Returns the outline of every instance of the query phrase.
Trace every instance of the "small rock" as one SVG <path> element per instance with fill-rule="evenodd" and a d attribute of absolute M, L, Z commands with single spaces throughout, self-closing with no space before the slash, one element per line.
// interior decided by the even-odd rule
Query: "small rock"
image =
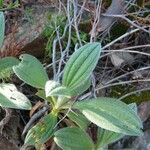
<path fill-rule="evenodd" d="M 138 114 L 140 117 L 143 123 L 144 122 L 150 117 L 150 101 L 144 101 L 146 102 L 142 102 L 138 107 Z"/>

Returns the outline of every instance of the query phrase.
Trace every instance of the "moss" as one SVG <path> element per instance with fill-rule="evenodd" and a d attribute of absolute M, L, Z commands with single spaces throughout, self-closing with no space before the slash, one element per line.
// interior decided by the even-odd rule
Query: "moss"
<path fill-rule="evenodd" d="M 150 99 L 150 90 L 148 91 L 140 92 L 140 94 L 136 93 L 138 94 L 134 94 L 130 96 L 129 96 L 122 100 L 126 103 L 130 103 L 135 102 L 138 104 L 139 104 L 145 101 L 149 101 Z"/>
<path fill-rule="evenodd" d="M 119 20 L 118 24 L 114 25 L 114 26 L 111 31 L 110 33 L 111 35 L 111 39 L 113 40 L 119 37 L 125 33 L 126 33 L 129 27 L 129 25 L 127 23 L 120 21 Z M 117 31 L 117 32 L 116 33 L 116 31 Z"/>
<path fill-rule="evenodd" d="M 138 93 L 136 93 L 127 97 L 121 100 L 124 102 L 128 104 L 131 103 L 136 102 L 138 104 L 142 103 L 142 102 L 150 100 L 150 89 L 149 91 L 145 91 Z M 135 87 L 128 85 L 129 86 L 124 86 L 120 85 L 122 86 L 118 85 L 120 86 L 115 86 L 111 88 L 111 92 L 109 96 L 112 97 L 119 98 L 128 93 L 133 92 L 131 91 L 136 91 Z"/>

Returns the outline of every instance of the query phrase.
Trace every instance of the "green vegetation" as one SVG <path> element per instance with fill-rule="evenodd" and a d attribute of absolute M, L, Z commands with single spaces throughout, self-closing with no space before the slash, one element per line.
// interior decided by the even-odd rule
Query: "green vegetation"
<path fill-rule="evenodd" d="M 31 119 L 27 124 L 23 133 L 24 139 L 24 144 L 28 146 L 31 145 L 35 146 L 36 150 L 41 150 L 44 144 L 50 141 L 51 145 L 53 144 L 63 150 L 103 150 L 110 144 L 122 138 L 126 135 L 131 136 L 143 136 L 143 124 L 137 113 L 137 104 L 143 101 L 142 99 L 144 96 L 144 101 L 148 99 L 150 95 L 149 92 L 144 91 L 138 96 L 133 95 L 132 91 L 137 90 L 128 84 L 132 82 L 126 82 L 126 78 L 118 70 L 126 63 L 125 59 L 116 53 L 115 49 L 119 48 L 123 54 L 122 46 L 119 45 L 121 40 L 128 35 L 130 35 L 133 30 L 129 29 L 129 25 L 122 23 L 115 25 L 113 29 L 109 32 L 111 37 L 105 35 L 101 36 L 96 35 L 99 31 L 104 32 L 99 26 L 94 26 L 94 21 L 96 24 L 99 20 L 87 20 L 77 22 L 77 18 L 83 19 L 80 15 L 76 16 L 75 12 L 70 10 L 73 6 L 73 4 L 68 4 L 66 14 L 61 13 L 55 14 L 48 14 L 48 21 L 42 33 L 42 38 L 47 39 L 47 44 L 45 48 L 45 55 L 42 61 L 46 63 L 43 65 L 39 59 L 32 55 L 25 53 L 22 54 L 17 58 L 10 56 L 2 58 L 0 56 L 0 106 L 3 108 L 9 108 L 13 109 L 26 110 L 30 111 Z M 5 20 L 3 11 L 17 7 L 19 5 L 18 1 L 11 3 L 6 7 L 3 0 L 0 0 L 0 49 L 3 46 L 5 34 Z M 12 73 L 20 81 L 27 86 L 28 89 L 33 88 L 35 91 L 33 95 L 39 98 L 42 102 L 42 106 L 36 106 L 36 105 L 23 90 L 19 91 L 18 85 L 6 79 L 11 79 Z M 34 20 L 30 15 L 32 13 L 32 9 L 28 8 L 26 11 L 25 17 L 29 22 Z M 106 53 L 116 41 L 120 41 L 114 46 L 114 52 Z M 109 94 L 103 94 L 103 89 L 113 86 L 109 92 Z M 110 62 L 112 63 L 108 67 L 107 64 L 100 64 L 99 60 Z M 109 24 L 114 24 L 108 20 L 103 15 L 101 19 L 105 21 Z M 112 60 L 112 53 L 116 57 L 117 66 Z M 84 30 L 85 26 L 91 27 L 89 31 Z M 41 113 L 41 117 L 35 117 L 34 114 Z M 125 98 L 121 98 L 128 93 L 132 93 Z M 105 57 L 108 53 L 110 61 Z M 102 70 L 100 73 L 95 71 L 97 69 Z M 39 111 L 46 109 L 43 114 Z M 136 78 L 133 79 L 133 83 L 136 83 Z M 94 125 L 94 134 L 91 130 Z M 106 22 L 106 27 L 103 23 L 104 29 L 108 26 Z M 112 78 L 106 79 L 107 75 Z M 125 88 L 127 83 L 129 88 Z M 107 67 L 110 68 L 107 73 Z M 104 83 L 98 80 L 104 80 Z M 70 13 L 70 17 L 66 15 Z M 83 27 L 83 31 L 79 29 Z M 129 53 L 131 46 L 127 52 Z M 141 30 L 146 30 L 146 27 Z M 48 63 L 45 59 L 48 58 Z M 134 30 L 135 35 L 136 37 L 135 28 Z M 107 46 L 102 47 L 103 44 Z M 128 76 L 129 74 L 124 71 Z M 112 1 L 106 1 L 109 3 Z M 144 52 L 142 55 L 146 55 Z M 113 80 L 113 74 L 115 77 Z M 127 65 L 127 70 L 129 69 Z"/>
<path fill-rule="evenodd" d="M 19 6 L 19 1 L 17 0 L 14 1 L 16 2 L 10 1 L 9 4 L 8 2 L 6 7 L 5 2 L 4 0 L 0 0 L 0 11 L 4 11 L 13 9 Z"/>
<path fill-rule="evenodd" d="M 65 150 L 68 149 L 75 150 L 79 149 L 94 150 L 98 150 L 104 148 L 108 144 L 120 138 L 124 135 L 132 135 L 137 136 L 142 135 L 142 124 L 136 112 L 130 107 L 124 103 L 113 98 L 101 97 L 93 99 L 89 99 L 82 101 L 78 101 L 73 97 L 80 95 L 90 87 L 91 74 L 96 66 L 100 56 L 101 50 L 101 43 L 88 43 L 77 50 L 73 53 L 65 66 L 63 75 L 62 82 L 55 81 L 49 79 L 47 74 L 41 63 L 34 57 L 28 54 L 22 54 L 20 57 L 20 63 L 12 67 L 14 72 L 21 80 L 30 85 L 36 88 L 42 93 L 45 93 L 45 99 L 51 107 L 49 114 L 45 115 L 40 122 L 31 128 L 26 136 L 25 140 L 25 144 L 30 145 L 34 145 L 38 149 L 46 142 L 52 137 L 58 146 Z M 13 84 L 4 83 L 0 85 L 0 102 L 1 106 L 12 108 L 25 109 L 31 109 L 31 105 L 29 101 L 26 96 L 19 92 L 17 90 Z M 86 132 L 88 125 L 89 127 L 90 121 L 99 127 L 97 137 L 98 135 L 96 145 L 92 140 Z M 69 127 L 64 126 L 61 130 L 59 126 L 64 121 L 62 116 L 68 116 L 69 119 L 66 125 Z M 107 137 L 109 133 L 109 139 Z M 73 125 L 68 125 L 69 123 Z"/>

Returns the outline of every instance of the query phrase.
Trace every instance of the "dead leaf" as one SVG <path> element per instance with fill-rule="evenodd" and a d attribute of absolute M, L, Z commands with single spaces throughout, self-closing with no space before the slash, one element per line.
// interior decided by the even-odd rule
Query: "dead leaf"
<path fill-rule="evenodd" d="M 41 101 L 38 101 L 32 108 L 29 115 L 30 115 L 30 119 L 32 117 L 34 113 L 44 105 Z"/>
<path fill-rule="evenodd" d="M 124 63 L 125 65 L 125 63 L 130 64 L 132 64 L 133 60 L 134 62 L 134 58 L 130 53 L 124 52 L 122 52 L 118 53 L 120 52 L 116 52 L 111 55 L 110 56 L 111 61 L 114 66 L 118 68 L 119 67 Z"/>
<path fill-rule="evenodd" d="M 104 14 L 109 15 L 118 15 L 123 14 L 125 6 L 124 0 L 112 0 L 112 2 L 109 8 L 108 8 Z M 116 20 L 116 18 L 104 16 L 105 15 L 101 15 L 100 18 L 99 27 L 98 25 L 97 31 L 100 32 L 101 32 L 107 29 L 112 26 L 112 25 Z"/>

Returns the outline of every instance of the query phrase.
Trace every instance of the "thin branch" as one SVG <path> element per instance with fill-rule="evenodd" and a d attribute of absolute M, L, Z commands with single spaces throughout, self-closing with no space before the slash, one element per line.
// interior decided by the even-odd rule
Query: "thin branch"
<path fill-rule="evenodd" d="M 127 21 L 128 23 L 137 28 L 144 31 L 145 32 L 150 33 L 150 31 L 149 31 L 142 27 L 138 25 L 129 19 L 124 15 L 113 15 L 107 14 L 103 14 L 103 16 L 110 17 L 115 17 L 123 19 Z"/>
<path fill-rule="evenodd" d="M 67 7 L 67 13 L 66 11 L 67 14 L 68 24 L 65 25 L 68 26 L 68 34 L 69 32 L 68 38 L 67 45 L 64 51 L 61 51 L 61 56 L 58 67 L 57 76 L 56 74 L 57 80 L 58 80 L 60 76 L 59 74 L 60 74 L 62 66 L 62 63 L 66 61 L 64 61 L 64 56 L 67 55 L 68 55 L 70 45 L 71 41 L 72 28 L 73 18 L 71 21 L 70 10 L 70 3 L 68 0 Z M 67 29 L 66 32 L 64 29 L 64 32 L 61 38 L 62 39 L 65 37 Z"/>
<path fill-rule="evenodd" d="M 96 91 L 110 87 L 120 85 L 133 83 L 142 82 L 150 82 L 150 78 L 146 79 L 144 79 L 134 80 L 124 81 L 111 84 L 109 84 L 102 86 L 98 88 L 96 88 Z"/>
<path fill-rule="evenodd" d="M 147 45 L 139 45 L 128 47 L 122 49 L 126 50 L 131 49 L 141 48 L 145 47 L 143 48 L 148 47 L 150 47 L 150 44 L 145 44 Z M 119 50 L 121 50 L 120 48 Z"/>
<path fill-rule="evenodd" d="M 134 53 L 148 56 L 150 57 L 150 54 L 148 53 L 138 51 L 130 50 L 124 50 L 122 49 L 118 50 L 106 50 L 102 52 L 111 52 L 100 56 L 100 58 L 102 58 L 117 52 L 130 53 Z"/>
<path fill-rule="evenodd" d="M 56 57 L 55 59 L 56 55 L 56 50 L 57 40 L 56 38 L 53 42 L 53 46 L 52 55 L 52 60 L 53 64 L 52 62 L 53 72 L 53 78 L 55 81 L 56 77 Z"/>
<path fill-rule="evenodd" d="M 133 83 L 142 82 L 150 82 L 150 79 L 149 78 L 147 79 L 134 80 L 119 82 L 111 84 L 109 84 L 96 88 L 95 91 L 97 91 L 107 88 L 114 86 L 120 85 Z M 90 92 L 86 93 L 86 94 L 81 97 L 83 97 L 85 98 L 90 96 L 92 93 L 93 92 Z M 84 98 L 82 98 L 82 99 L 83 99 Z"/>
<path fill-rule="evenodd" d="M 141 29 L 135 29 L 133 30 L 132 30 L 126 33 L 114 40 L 103 47 L 102 46 L 102 50 L 103 50 L 111 46 L 117 42 L 130 35 L 140 30 Z"/>
<path fill-rule="evenodd" d="M 77 16 L 78 22 L 79 25 L 83 12 L 83 11 L 85 7 L 86 1 L 88 0 L 84 0 L 84 1 L 81 7 Z M 77 3 L 77 5 L 78 5 L 78 4 Z"/>
<path fill-rule="evenodd" d="M 72 108 L 73 104 L 77 101 L 76 100 L 75 98 L 71 103 L 71 105 L 68 109 L 64 116 L 60 119 L 54 127 L 54 129 L 65 119 L 70 111 L 72 112 Z"/>
<path fill-rule="evenodd" d="M 74 1 L 76 0 L 73 0 L 74 12 L 74 26 L 76 33 L 76 35 L 78 39 L 80 46 L 82 46 L 82 44 L 79 32 L 78 28 L 77 17 L 77 2 Z"/>
<path fill-rule="evenodd" d="M 22 136 L 23 138 L 26 133 L 31 127 L 36 120 L 40 118 L 48 111 L 49 107 L 47 104 L 46 106 L 45 106 L 40 110 L 32 116 L 28 123 L 26 125 L 23 131 Z"/>
<path fill-rule="evenodd" d="M 101 8 L 102 0 L 99 0 L 97 6 L 95 13 L 95 15 L 94 22 L 93 22 L 91 31 L 90 42 L 92 42 L 96 40 L 95 37 L 96 39 L 96 29 L 100 20 L 100 17 L 99 17 L 101 13 Z"/>
<path fill-rule="evenodd" d="M 133 73 L 145 70 L 150 69 L 150 66 L 146 67 L 145 67 L 132 71 L 128 72 L 124 74 L 112 79 L 113 80 L 110 80 L 106 83 L 104 84 L 109 84 L 117 80 L 126 76 L 130 74 L 134 74 Z"/>
<path fill-rule="evenodd" d="M 142 88 L 144 89 L 137 90 L 126 94 L 119 98 L 119 100 L 121 100 L 127 97 L 137 93 L 150 90 L 150 88 Z"/>
<path fill-rule="evenodd" d="M 57 123 L 54 127 L 54 129 L 66 118 L 68 114 L 71 110 L 71 108 L 68 108 L 67 112 L 66 113 Z"/>

